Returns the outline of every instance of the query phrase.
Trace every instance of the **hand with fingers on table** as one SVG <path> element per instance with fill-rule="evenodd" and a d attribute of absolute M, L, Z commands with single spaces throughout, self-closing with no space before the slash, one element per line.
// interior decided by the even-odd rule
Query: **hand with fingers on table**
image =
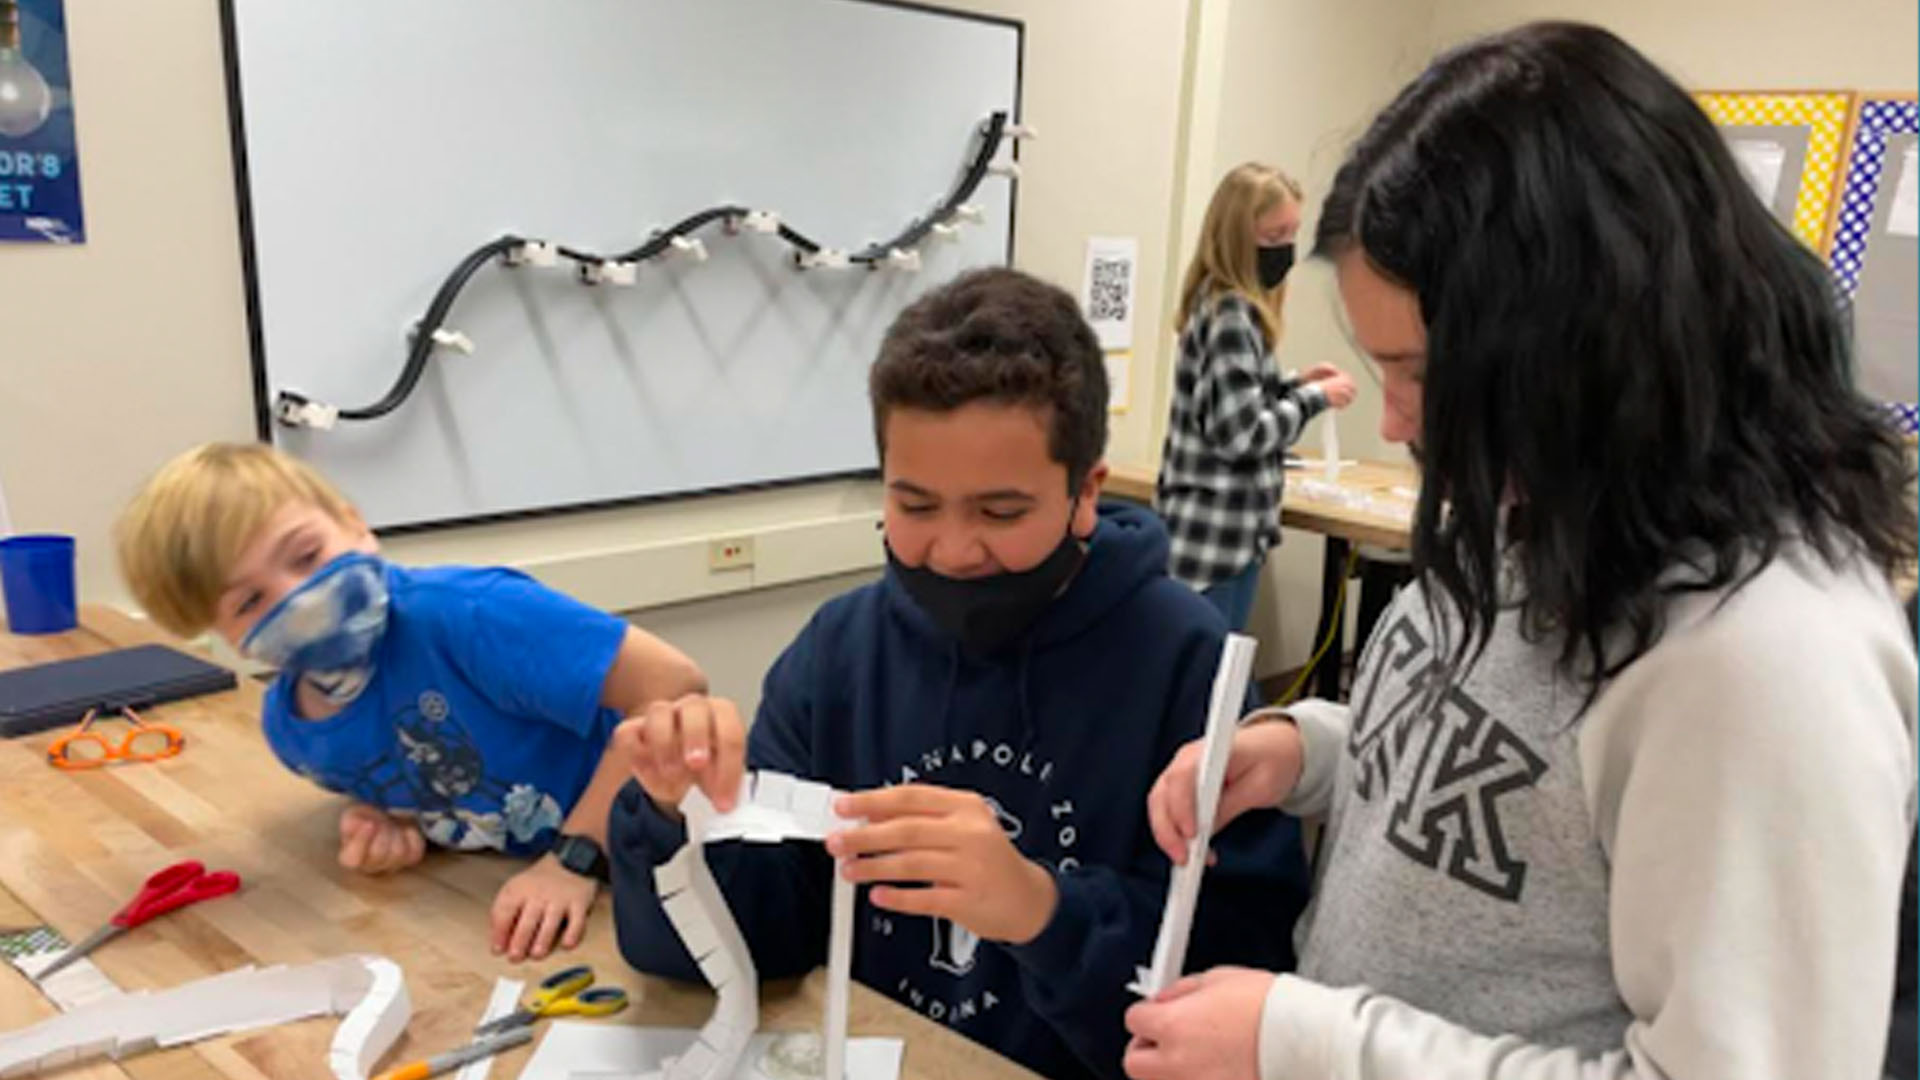
<path fill-rule="evenodd" d="M 426 839 L 417 823 L 409 818 L 387 813 L 371 805 L 355 802 L 342 812 L 339 822 L 340 839 L 339 862 L 342 867 L 369 875 L 383 875 L 408 868 L 423 860 L 426 850 Z"/>
<path fill-rule="evenodd" d="M 598 881 L 567 869 L 552 853 L 542 856 L 508 881 L 497 893 L 490 912 L 492 950 L 516 963 L 529 959 L 541 960 L 550 955 L 556 946 L 568 950 L 576 949 L 583 939 L 588 913 L 598 893 Z"/>
<path fill-rule="evenodd" d="M 697 785 L 722 813 L 733 809 L 745 768 L 746 727 L 733 701 L 691 693 L 672 702 L 655 702 L 643 713 L 629 718 L 614 731 L 614 746 L 656 807 L 668 818 L 678 820 L 678 805 L 689 789 Z"/>
<path fill-rule="evenodd" d="M 1258 1080 L 1260 1019 L 1275 977 L 1271 972 L 1235 967 L 1220 967 L 1179 980 L 1151 1000 L 1133 1005 L 1124 1018 L 1131 1037 L 1123 1061 L 1123 1069 L 1132 1080 Z"/>
<path fill-rule="evenodd" d="M 834 810 L 843 817 L 864 820 L 865 824 L 835 834 L 827 839 L 828 852 L 843 863 L 839 871 L 851 882 L 874 885 L 869 899 L 875 906 L 895 913 L 947 918 L 984 939 L 1018 945 L 1030 942 L 1047 927 L 1058 901 L 1058 889 L 1050 871 L 1021 854 L 1006 834 L 985 798 L 974 792 L 916 784 L 841 796 Z"/>

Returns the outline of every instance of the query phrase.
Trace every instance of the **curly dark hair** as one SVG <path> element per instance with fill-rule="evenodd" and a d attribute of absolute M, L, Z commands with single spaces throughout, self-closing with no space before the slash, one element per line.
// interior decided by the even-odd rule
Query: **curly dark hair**
<path fill-rule="evenodd" d="M 949 412 L 975 400 L 1030 405 L 1047 413 L 1050 456 L 1067 468 L 1069 491 L 1076 491 L 1104 454 L 1108 429 L 1108 384 L 1101 347 L 1071 295 L 1059 288 L 1018 270 L 993 268 L 971 271 L 925 294 L 902 311 L 888 330 L 870 374 L 869 387 L 877 443 L 884 458 L 886 420 L 893 407 Z"/>
<path fill-rule="evenodd" d="M 1376 270 L 1416 293 L 1428 337 L 1420 447 L 1424 483 L 1414 525 L 1414 564 L 1467 622 L 1456 663 L 1483 648 L 1498 615 L 1502 563 L 1509 560 L 1524 591 L 1522 629 L 1534 640 L 1560 635 L 1562 671 L 1595 689 L 1658 641 L 1666 599 L 1676 590 L 1737 588 L 1772 560 L 1785 543 L 1802 537 L 1830 565 L 1862 555 L 1890 573 L 1912 563 L 1916 541 L 1906 453 L 1878 407 L 1854 389 L 1851 345 L 1828 270 L 1758 202 L 1715 127 L 1680 86 L 1618 37 L 1594 26 L 1536 23 L 1472 42 L 1439 58 L 1378 116 L 1338 170 L 1318 225 L 1315 254 L 1331 258 L 1358 249 Z"/>

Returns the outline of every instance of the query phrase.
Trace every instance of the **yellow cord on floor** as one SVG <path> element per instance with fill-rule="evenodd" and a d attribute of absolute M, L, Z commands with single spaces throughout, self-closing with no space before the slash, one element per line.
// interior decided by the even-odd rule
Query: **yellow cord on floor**
<path fill-rule="evenodd" d="M 1328 632 L 1316 651 L 1295 681 L 1275 704 L 1282 705 L 1290 704 L 1307 682 L 1337 636 L 1344 632 L 1343 609 L 1349 583 L 1357 563 L 1358 553 L 1357 548 L 1349 552 L 1341 578 L 1341 585 L 1336 594 Z"/>

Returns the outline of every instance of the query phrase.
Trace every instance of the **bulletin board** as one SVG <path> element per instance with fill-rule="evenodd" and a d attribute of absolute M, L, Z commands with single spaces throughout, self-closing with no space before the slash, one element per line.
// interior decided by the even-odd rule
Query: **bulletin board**
<path fill-rule="evenodd" d="M 1695 94 L 1696 101 L 1722 132 L 1760 198 L 1773 211 L 1775 218 L 1811 249 L 1824 255 L 1828 250 L 1847 135 L 1856 95 L 1845 91 L 1703 91 Z"/>
<path fill-rule="evenodd" d="M 1916 219 L 1920 197 L 1920 102 L 1912 92 L 1862 94 L 1847 155 L 1831 249 L 1831 266 L 1841 288 L 1852 303 L 1857 381 L 1864 392 L 1894 409 L 1901 431 L 1911 434 L 1920 429 L 1915 402 L 1920 401 L 1920 320 L 1916 311 L 1920 283 L 1920 220 Z"/>

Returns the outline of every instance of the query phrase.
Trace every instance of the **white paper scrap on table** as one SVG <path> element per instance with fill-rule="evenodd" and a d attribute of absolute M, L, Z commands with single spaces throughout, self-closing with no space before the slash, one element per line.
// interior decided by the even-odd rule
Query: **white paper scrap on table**
<path fill-rule="evenodd" d="M 1178 979 L 1182 973 L 1225 775 L 1238 720 L 1243 710 L 1257 642 L 1246 635 L 1228 634 L 1213 683 L 1196 788 L 1196 833 L 1189 841 L 1185 864 L 1174 868 L 1150 966 L 1136 970 L 1136 981 L 1128 987 L 1143 997 L 1152 998 Z"/>
<path fill-rule="evenodd" d="M 518 1008 L 525 985 L 523 981 L 497 977 L 489 1001 L 480 1017 L 476 1021 L 476 1027 L 504 1017 L 512 1013 Z M 493 1058 L 488 1057 L 469 1063 L 456 1074 L 455 1080 L 489 1080 Z"/>
<path fill-rule="evenodd" d="M 636 1027 L 602 1022 L 557 1021 L 549 1024 L 546 1035 L 520 1075 L 520 1080 L 634 1080 L 663 1074 L 662 1062 L 684 1056 L 698 1044 L 698 1033 L 690 1029 Z M 773 1058 L 783 1054 L 805 1054 L 810 1041 L 813 1053 L 819 1053 L 818 1039 L 805 1034 L 756 1033 L 737 1067 L 721 1080 L 792 1080 L 792 1070 L 781 1068 Z M 904 1041 L 896 1038 L 853 1038 L 847 1042 L 847 1080 L 899 1080 L 904 1059 Z"/>

